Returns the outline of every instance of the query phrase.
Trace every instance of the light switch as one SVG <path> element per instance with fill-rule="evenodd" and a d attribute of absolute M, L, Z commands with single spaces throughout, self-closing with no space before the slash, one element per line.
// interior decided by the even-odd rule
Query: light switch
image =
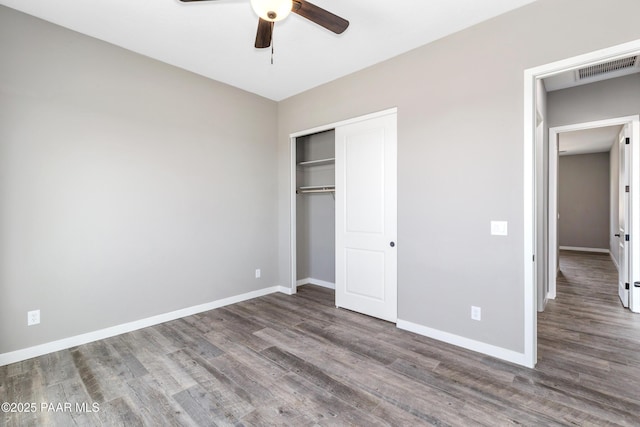
<path fill-rule="evenodd" d="M 506 236 L 508 235 L 508 222 L 506 221 L 491 221 L 491 235 L 495 235 Z"/>

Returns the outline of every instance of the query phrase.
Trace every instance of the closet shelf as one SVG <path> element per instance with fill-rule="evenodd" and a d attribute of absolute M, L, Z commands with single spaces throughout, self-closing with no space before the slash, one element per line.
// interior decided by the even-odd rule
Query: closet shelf
<path fill-rule="evenodd" d="M 323 186 L 303 186 L 299 187 L 296 191 L 297 194 L 318 193 L 324 193 L 335 192 L 335 185 L 325 185 Z"/>
<path fill-rule="evenodd" d="M 335 158 L 327 158 L 325 159 L 312 160 L 300 162 L 297 164 L 300 166 L 317 166 L 322 165 L 331 164 L 335 162 Z"/>

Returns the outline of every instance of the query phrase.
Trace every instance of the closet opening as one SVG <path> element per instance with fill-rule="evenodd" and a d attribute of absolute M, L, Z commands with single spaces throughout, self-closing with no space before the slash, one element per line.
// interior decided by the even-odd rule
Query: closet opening
<path fill-rule="evenodd" d="M 336 261 L 335 226 L 336 222 L 335 209 L 335 130 L 332 129 L 297 137 L 293 145 L 295 164 L 295 210 L 296 228 L 294 269 L 295 273 L 295 287 L 310 284 L 335 289 Z"/>
<path fill-rule="evenodd" d="M 290 242 L 291 294 L 296 293 L 297 287 L 306 284 L 317 285 L 335 290 L 336 307 L 345 309 L 393 322 L 397 320 L 397 108 L 385 110 L 290 135 L 290 210 Z"/>

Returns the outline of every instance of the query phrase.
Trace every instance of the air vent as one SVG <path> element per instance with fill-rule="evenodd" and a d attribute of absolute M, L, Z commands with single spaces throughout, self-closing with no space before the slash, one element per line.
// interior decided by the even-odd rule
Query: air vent
<path fill-rule="evenodd" d="M 638 56 L 634 56 L 632 57 L 624 58 L 583 68 L 578 70 L 578 80 L 593 78 L 604 74 L 616 72 L 630 68 L 636 67 L 638 64 Z"/>

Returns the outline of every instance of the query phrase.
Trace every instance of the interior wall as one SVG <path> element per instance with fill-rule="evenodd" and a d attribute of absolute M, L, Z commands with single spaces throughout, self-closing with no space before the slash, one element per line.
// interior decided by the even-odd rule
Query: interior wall
<path fill-rule="evenodd" d="M 0 257 L 0 353 L 13 351 L 276 285 L 277 191 L 276 103 L 153 60 L 0 6 Z M 27 328 L 26 312 L 40 308 L 42 323 Z M 255 268 L 262 268 L 262 279 L 255 279 Z"/>
<path fill-rule="evenodd" d="M 631 75 L 561 90 L 549 92 L 547 101 L 549 126 L 554 127 L 640 114 L 640 74 Z M 614 236 L 618 231 L 618 197 L 617 193 L 618 179 L 618 159 L 617 148 L 614 144 L 610 158 L 610 218 L 609 247 L 614 263 L 618 263 L 618 239 Z"/>
<path fill-rule="evenodd" d="M 609 250 L 610 180 L 610 165 L 609 152 L 599 153 L 560 156 L 558 183 L 559 204 L 558 209 L 560 216 L 558 223 L 559 233 L 559 243 L 561 247 L 570 247 Z"/>
<path fill-rule="evenodd" d="M 291 133 L 393 107 L 398 107 L 398 313 L 399 319 L 436 331 L 520 353 L 524 352 L 524 313 L 523 134 L 524 70 L 533 67 L 640 38 L 636 17 L 640 11 L 640 3 L 635 0 L 616 0 L 606 3 L 599 0 L 541 0 L 381 63 L 283 101 L 279 103 L 280 280 L 287 284 L 290 270 L 289 259 L 289 162 L 288 137 Z M 489 229 L 491 220 L 508 220 L 509 236 L 492 236 Z M 482 307 L 482 322 L 470 320 L 471 305 Z"/>
<path fill-rule="evenodd" d="M 640 73 L 566 89 L 549 92 L 547 102 L 549 127 L 561 126 L 635 115 L 640 113 Z"/>
<path fill-rule="evenodd" d="M 321 281 L 327 284 L 335 284 L 335 198 L 332 193 L 297 194 L 297 223 L 297 280 L 310 279 L 316 282 Z M 298 162 L 331 158 L 335 158 L 335 130 L 324 132 L 297 138 L 297 148 L 296 153 Z M 297 168 L 297 180 L 298 186 L 303 185 L 307 186 L 335 184 L 335 164 Z"/>

